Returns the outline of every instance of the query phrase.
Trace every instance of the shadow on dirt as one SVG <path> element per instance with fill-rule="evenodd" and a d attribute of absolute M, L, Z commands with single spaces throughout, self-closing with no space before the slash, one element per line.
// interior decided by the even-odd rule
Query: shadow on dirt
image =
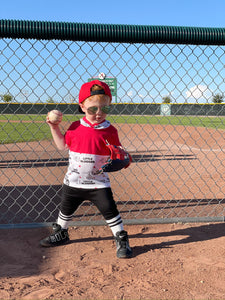
<path fill-rule="evenodd" d="M 131 236 L 130 235 L 130 239 L 147 238 L 152 238 L 152 244 L 147 244 L 143 246 L 132 246 L 134 257 L 147 252 L 151 250 L 166 248 L 170 248 L 176 245 L 182 244 L 202 242 L 205 241 L 219 238 L 225 236 L 225 223 L 216 223 L 210 224 L 202 225 L 198 227 L 190 227 L 183 229 L 165 232 L 155 233 L 142 233 Z M 154 244 L 154 238 L 158 238 L 160 237 L 174 237 L 174 239 L 169 241 Z M 150 225 L 149 227 L 145 227 L 145 232 L 151 229 Z M 180 240 L 180 236 L 184 236 L 184 238 Z M 175 238 L 179 236 L 179 239 Z"/>
<path fill-rule="evenodd" d="M 142 162 L 158 161 L 165 160 L 192 160 L 196 159 L 196 156 L 191 154 L 133 154 L 132 157 L 133 162 L 139 163 Z"/>
<path fill-rule="evenodd" d="M 145 233 L 151 230 L 151 225 L 145 226 L 142 233 L 137 234 L 133 235 L 129 235 L 130 243 L 132 247 L 133 251 L 133 257 L 134 257 L 152 250 L 160 249 L 165 248 L 170 248 L 176 245 L 183 244 L 201 242 L 205 241 L 219 238 L 225 236 L 225 223 L 216 223 L 210 224 L 202 225 L 198 227 L 190 227 L 183 229 L 165 232 L 155 233 Z M 71 239 L 70 243 L 82 243 L 94 241 L 108 240 L 112 240 L 114 238 L 110 236 L 108 237 L 88 238 L 72 240 Z M 132 240 L 136 239 L 138 242 L 138 238 L 145 239 L 152 238 L 152 243 L 141 246 L 135 246 L 135 242 Z M 159 238 L 161 237 L 174 237 L 174 240 L 165 242 L 158 243 L 154 244 L 154 238 Z M 180 236 L 184 236 L 184 238 L 180 240 Z M 179 236 L 179 239 L 175 238 Z"/>
<path fill-rule="evenodd" d="M 39 247 L 39 240 L 49 234 L 49 228 L 35 228 L 33 229 L 6 229 L 0 230 L 0 239 L 2 242 L 0 246 L 0 260 L 1 266 L 0 273 L 0 277 L 7 277 L 30 276 L 40 273 L 41 266 L 44 260 L 53 250 L 55 254 L 56 249 Z M 195 243 L 199 243 L 204 241 L 216 239 L 224 236 L 225 228 L 225 223 L 214 223 L 197 226 L 190 226 L 187 228 L 176 230 L 153 233 L 151 233 L 151 225 L 143 226 L 141 233 L 129 234 L 130 244 L 133 250 L 133 258 L 153 250 L 173 247 L 180 244 Z M 71 244 L 84 243 L 100 241 L 111 241 L 115 239 L 110 235 L 103 237 L 74 238 L 68 243 Z M 157 243 L 154 242 L 155 239 L 160 240 L 168 237 L 169 241 L 164 241 Z M 146 244 L 139 246 L 139 239 L 143 240 L 146 239 Z M 71 236 L 75 236 L 72 232 L 73 228 L 71 228 Z M 67 250 L 65 247 L 63 251 Z"/>
<path fill-rule="evenodd" d="M 68 164 L 68 158 L 49 158 L 43 159 L 38 158 L 34 159 L 25 159 L 17 160 L 19 159 L 13 160 L 1 160 L 0 167 L 0 169 L 19 168 L 25 168 L 23 169 L 30 168 L 56 167 L 67 166 Z M 191 160 L 196 159 L 196 156 L 192 154 L 143 154 L 139 154 L 135 153 L 137 154 L 132 154 L 132 161 L 137 163 L 154 161 L 167 160 Z"/>

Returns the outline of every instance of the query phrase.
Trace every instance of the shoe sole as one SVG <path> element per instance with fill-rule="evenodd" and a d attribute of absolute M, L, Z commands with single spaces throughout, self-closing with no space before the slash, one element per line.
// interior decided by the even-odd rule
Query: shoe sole
<path fill-rule="evenodd" d="M 117 254 L 118 259 L 119 258 L 123 258 L 126 259 L 127 258 L 131 258 L 132 257 L 132 253 L 128 254 L 124 254 L 122 252 L 121 254 Z"/>
<path fill-rule="evenodd" d="M 50 244 L 40 241 L 39 245 L 43 247 L 47 247 L 45 248 L 49 247 L 53 247 L 65 245 L 69 243 L 71 241 L 69 240 L 59 243 L 55 243 L 54 244 L 52 243 L 48 243 Z"/>

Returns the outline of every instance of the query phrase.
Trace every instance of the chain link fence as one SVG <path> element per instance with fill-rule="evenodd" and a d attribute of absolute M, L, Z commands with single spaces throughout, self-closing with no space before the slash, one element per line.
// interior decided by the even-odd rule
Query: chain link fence
<path fill-rule="evenodd" d="M 81 118 L 78 112 L 78 96 L 80 85 L 103 72 L 109 80 L 116 80 L 117 84 L 112 106 L 112 111 L 108 118 L 118 129 L 121 142 L 132 155 L 133 161 L 129 168 L 110 175 L 114 196 L 125 223 L 130 224 L 205 221 L 224 221 L 225 200 L 224 172 L 225 156 L 224 146 L 225 108 L 223 103 L 225 86 L 225 61 L 224 42 L 216 29 L 207 37 L 208 30 L 199 32 L 199 36 L 188 34 L 183 42 L 176 33 L 177 38 L 163 35 L 160 40 L 158 35 L 147 36 L 143 33 L 141 37 L 144 41 L 137 40 L 137 32 L 132 40 L 131 27 L 121 28 L 121 41 L 103 34 L 99 39 L 97 30 L 84 31 L 82 37 L 68 37 L 60 27 L 61 23 L 23 23 L 2 21 L 0 25 L 0 56 L 1 134 L 0 156 L 1 154 L 0 227 L 20 227 L 45 226 L 57 219 L 61 188 L 68 161 L 67 152 L 59 152 L 53 143 L 48 125 L 45 122 L 46 113 L 52 109 L 60 109 L 64 115 L 61 130 L 65 132 L 71 122 Z M 75 213 L 73 225 L 100 225 L 105 223 L 102 217 L 93 205 L 87 201 Z M 115 28 L 105 25 L 105 32 L 115 32 Z M 61 37 L 53 30 L 58 24 Z M 47 30 L 46 36 L 41 35 L 42 30 Z"/>

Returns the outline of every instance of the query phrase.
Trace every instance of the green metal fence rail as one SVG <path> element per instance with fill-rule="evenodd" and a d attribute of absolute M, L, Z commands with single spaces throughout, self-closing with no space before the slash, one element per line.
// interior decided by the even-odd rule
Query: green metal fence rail
<path fill-rule="evenodd" d="M 78 95 L 81 84 L 104 73 L 103 79 L 113 83 L 114 92 L 112 110 L 109 119 L 118 129 L 122 143 L 132 155 L 133 161 L 129 168 L 115 174 L 110 174 L 114 196 L 121 214 L 126 224 L 224 221 L 225 211 L 225 187 L 224 182 L 225 150 L 224 146 L 225 112 L 224 104 L 225 88 L 225 28 L 216 28 L 95 24 L 10 20 L 0 20 L 0 176 L 1 180 L 0 193 L 0 228 L 47 226 L 57 218 L 62 183 L 68 162 L 67 153 L 58 151 L 53 143 L 48 125 L 45 122 L 46 113 L 53 108 L 61 109 L 65 115 L 61 128 L 64 132 L 71 123 L 81 117 L 78 113 Z M 85 202 L 78 210 L 73 219 L 73 225 L 101 225 L 105 223 L 98 211 L 89 202 Z M 221 99 L 223 103 L 216 103 L 214 99 Z"/>
<path fill-rule="evenodd" d="M 53 39 L 60 40 L 83 41 L 108 42 L 129 43 L 167 43 L 205 45 L 225 45 L 225 28 L 219 28 L 188 27 L 174 26 L 152 26 L 130 25 L 91 24 L 77 23 L 55 22 L 32 21 L 13 20 L 0 20 L 0 37 L 32 39 L 45 39 L 49 40 Z"/>

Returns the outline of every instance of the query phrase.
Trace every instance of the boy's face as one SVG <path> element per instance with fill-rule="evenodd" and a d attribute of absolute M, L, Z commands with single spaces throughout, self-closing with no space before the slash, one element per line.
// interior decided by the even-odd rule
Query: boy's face
<path fill-rule="evenodd" d="M 108 112 L 109 111 L 110 99 L 108 96 L 104 95 L 105 96 L 99 95 L 95 95 L 88 98 L 83 102 L 80 105 L 80 106 L 82 110 L 85 114 L 88 121 L 93 124 L 98 123 L 100 123 L 105 119 Z"/>

